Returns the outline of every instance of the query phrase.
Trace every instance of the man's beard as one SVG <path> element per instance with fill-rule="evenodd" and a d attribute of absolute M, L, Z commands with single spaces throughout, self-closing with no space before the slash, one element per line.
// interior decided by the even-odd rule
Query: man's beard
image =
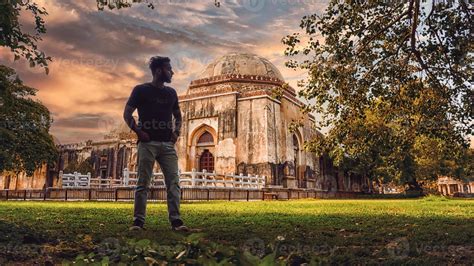
<path fill-rule="evenodd" d="M 162 76 L 161 79 L 162 82 L 167 83 L 171 83 L 171 79 L 173 78 L 166 76 Z"/>

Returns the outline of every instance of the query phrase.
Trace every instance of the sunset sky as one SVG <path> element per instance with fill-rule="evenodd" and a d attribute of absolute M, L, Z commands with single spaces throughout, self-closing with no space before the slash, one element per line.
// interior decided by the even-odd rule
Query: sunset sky
<path fill-rule="evenodd" d="M 27 85 L 38 89 L 37 97 L 51 110 L 54 121 L 51 132 L 61 144 L 91 139 L 98 140 L 121 121 L 123 108 L 132 88 L 137 84 L 152 80 L 146 63 L 151 56 L 162 55 L 171 57 L 175 73 L 172 85 L 180 94 L 185 91 L 190 81 L 197 77 L 204 67 L 215 58 L 231 51 L 255 53 L 268 59 L 279 68 L 288 83 L 296 88 L 296 81 L 305 75 L 284 67 L 284 63 L 287 59 L 283 53 L 285 48 L 281 41 L 283 36 L 299 31 L 299 22 L 304 15 L 322 12 L 326 5 L 325 1 L 296 0 L 292 1 L 266 0 L 233 0 L 221 1 L 221 7 L 217 8 L 212 0 L 162 0 L 152 1 L 155 5 L 154 11 L 141 4 L 136 4 L 132 8 L 112 11 L 98 11 L 94 0 L 45 0 L 36 2 L 45 7 L 49 14 L 46 18 L 47 31 L 39 47 L 53 58 L 48 77 L 41 68 L 30 68 L 25 60 L 13 62 L 13 56 L 8 50 L 0 48 L 0 62 L 16 69 Z M 32 23 L 31 18 L 23 16 L 25 28 Z"/>

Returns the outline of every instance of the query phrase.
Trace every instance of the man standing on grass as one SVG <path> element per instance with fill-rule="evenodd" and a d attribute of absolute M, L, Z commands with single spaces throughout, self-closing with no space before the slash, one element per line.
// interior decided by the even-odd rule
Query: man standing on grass
<path fill-rule="evenodd" d="M 129 230 L 138 230 L 143 229 L 145 221 L 147 198 L 150 184 L 153 177 L 153 168 L 156 159 L 163 171 L 166 187 L 168 212 L 172 230 L 179 231 L 189 231 L 180 218 L 180 192 L 178 168 L 178 157 L 174 146 L 180 134 L 182 120 L 176 91 L 172 88 L 164 85 L 164 83 L 170 83 L 174 73 L 168 57 L 155 56 L 150 59 L 149 66 L 154 79 L 150 82 L 138 85 L 134 88 L 124 110 L 124 119 L 128 126 L 138 135 L 138 181 L 135 194 L 133 226 Z M 138 110 L 139 120 L 138 125 L 132 115 L 136 108 Z M 172 115 L 175 121 L 173 126 Z"/>

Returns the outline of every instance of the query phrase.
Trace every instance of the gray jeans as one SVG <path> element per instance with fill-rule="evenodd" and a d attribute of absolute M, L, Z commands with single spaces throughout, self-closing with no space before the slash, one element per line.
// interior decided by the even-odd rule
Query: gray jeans
<path fill-rule="evenodd" d="M 164 175 L 167 195 L 167 202 L 169 218 L 170 222 L 180 219 L 180 192 L 178 166 L 178 158 L 173 142 L 165 142 L 151 141 L 149 142 L 139 142 L 138 147 L 138 180 L 135 193 L 134 212 L 134 220 L 138 220 L 144 223 L 145 222 L 147 198 L 151 181 L 153 177 L 153 169 L 155 160 L 158 162 Z"/>

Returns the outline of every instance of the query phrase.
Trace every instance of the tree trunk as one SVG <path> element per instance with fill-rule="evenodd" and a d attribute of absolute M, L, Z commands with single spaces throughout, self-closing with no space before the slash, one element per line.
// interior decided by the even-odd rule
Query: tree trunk
<path fill-rule="evenodd" d="M 412 180 L 407 183 L 408 188 L 407 188 L 405 192 L 408 193 L 413 194 L 417 194 L 421 195 L 423 193 L 423 189 L 419 183 L 417 182 L 416 178 L 413 178 Z"/>
<path fill-rule="evenodd" d="M 408 190 L 422 190 L 422 188 L 419 183 L 418 183 L 416 179 L 413 179 L 413 180 L 407 183 L 408 187 L 407 191 Z"/>
<path fill-rule="evenodd" d="M 19 173 L 16 173 L 15 176 L 16 176 L 15 185 L 15 190 L 19 189 L 18 188 L 18 185 Z"/>

